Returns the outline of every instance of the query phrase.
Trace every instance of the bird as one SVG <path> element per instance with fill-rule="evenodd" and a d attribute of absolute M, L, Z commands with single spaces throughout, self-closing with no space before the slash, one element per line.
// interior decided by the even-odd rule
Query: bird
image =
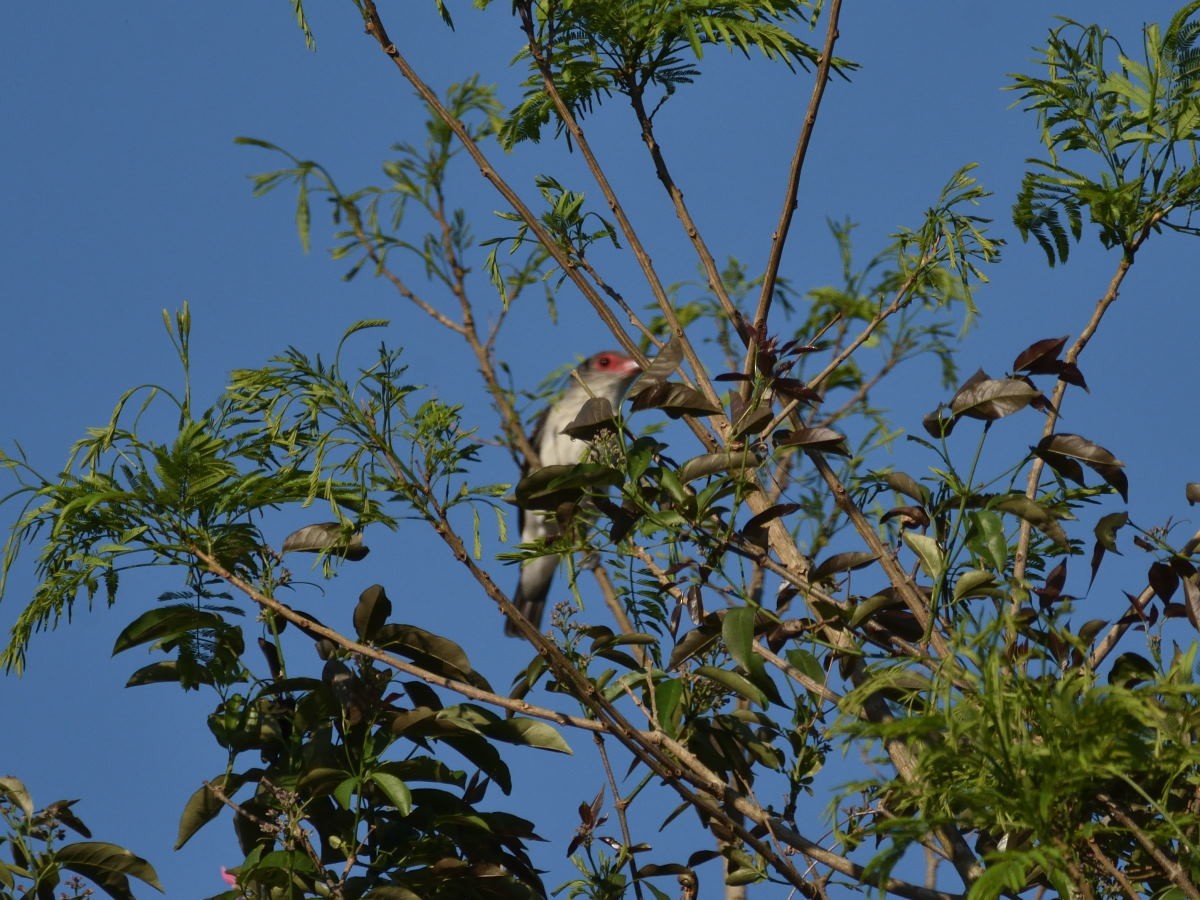
<path fill-rule="evenodd" d="M 617 351 L 610 350 L 597 353 L 585 360 L 575 371 L 565 392 L 538 417 L 529 441 L 538 455 L 540 466 L 573 465 L 582 461 L 589 447 L 589 443 L 562 433 L 577 417 L 585 403 L 592 397 L 607 399 L 615 410 L 641 369 L 634 360 Z M 550 587 L 558 564 L 558 555 L 546 555 L 523 562 L 512 604 L 536 627 L 540 628 Z M 544 539 L 558 532 L 553 513 L 519 509 L 521 543 L 532 543 Z M 511 620 L 505 620 L 505 634 L 518 637 L 520 633 Z M 521 473 L 524 478 L 534 470 L 526 460 Z"/>

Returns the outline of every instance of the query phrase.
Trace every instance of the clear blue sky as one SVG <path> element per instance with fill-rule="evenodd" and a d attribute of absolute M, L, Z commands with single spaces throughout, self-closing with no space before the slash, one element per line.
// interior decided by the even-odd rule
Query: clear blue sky
<path fill-rule="evenodd" d="M 196 392 L 201 402 L 217 393 L 231 368 L 254 366 L 290 345 L 327 353 L 350 321 L 388 317 L 387 340 L 405 347 L 414 378 L 467 409 L 488 435 L 495 429 L 464 351 L 365 274 L 345 285 L 318 218 L 312 255 L 302 255 L 291 222 L 292 196 L 252 199 L 247 175 L 276 165 L 264 152 L 233 145 L 235 135 L 259 136 L 327 165 L 346 187 L 380 181 L 378 165 L 396 140 L 420 141 L 420 113 L 411 92 L 362 31 L 349 4 L 309 4 L 319 52 L 307 53 L 286 2 L 229 4 L 10 4 L 0 30 L 0 194 L 3 198 L 0 357 L 0 440 L 8 453 L 18 441 L 36 466 L 54 472 L 86 426 L 104 423 L 121 391 L 141 382 L 173 382 L 176 372 L 159 313 L 190 301 L 195 322 Z M 1011 243 L 980 299 L 983 321 L 964 344 L 961 367 L 1004 371 L 1020 348 L 1040 338 L 1076 333 L 1113 272 L 1116 259 L 1085 246 L 1066 270 L 1048 271 L 1040 248 L 1020 244 L 1007 216 L 1024 158 L 1038 153 L 1033 119 L 1009 108 L 1005 73 L 1031 70 L 1032 50 L 1056 14 L 1108 24 L 1135 51 L 1142 20 L 1166 22 L 1175 8 L 1168 2 L 850 3 L 844 12 L 840 53 L 864 65 L 851 84 L 833 82 L 818 125 L 785 274 L 802 288 L 828 283 L 837 272 L 825 218 L 853 218 L 864 257 L 900 225 L 915 224 L 950 172 L 970 161 L 995 196 L 984 212 Z M 162 686 L 124 690 L 129 672 L 150 660 L 136 654 L 109 659 L 113 637 L 167 585 L 149 583 L 122 596 L 116 611 L 97 610 L 34 642 L 27 676 L 0 680 L 0 773 L 24 778 L 39 805 L 70 796 L 99 839 L 115 841 L 152 860 L 172 898 L 219 892 L 218 867 L 238 860 L 227 818 L 205 830 L 180 853 L 171 852 L 179 810 L 201 779 L 221 772 L 225 760 L 203 727 L 212 699 Z M 1071 397 L 1064 426 L 1108 447 L 1130 465 L 1133 518 L 1146 525 L 1187 514 L 1182 486 L 1196 479 L 1194 374 L 1199 246 L 1168 234 L 1151 240 L 1083 364 L 1092 395 Z M 704 66 L 731 77 L 719 86 L 685 93 L 662 115 L 663 143 L 711 247 L 761 267 L 811 79 L 779 80 L 768 67 L 713 51 Z M 407 621 L 455 636 L 498 687 L 525 657 L 523 646 L 499 639 L 499 621 L 434 542 L 410 534 L 373 539 L 373 555 L 308 604 L 328 622 L 371 581 L 383 582 Z M 518 46 L 502 2 L 484 15 L 455 3 L 459 32 L 448 33 L 425 2 L 385 10 L 394 38 L 439 89 L 479 69 L 493 79 Z M 615 101 L 596 120 L 605 133 L 599 144 L 667 282 L 695 279 L 696 265 L 636 143 L 635 130 Z M 573 291 L 564 288 L 557 327 L 535 303 L 517 311 L 499 345 L 521 386 L 533 388 L 550 369 L 609 344 Z M 598 788 L 568 761 L 529 751 L 512 756 L 531 819 L 556 809 L 536 858 L 552 888 L 571 873 L 563 855 L 578 803 Z M 585 188 L 577 166 L 548 145 L 498 160 L 516 183 L 544 170 Z M 938 392 L 925 376 L 900 397 L 899 422 L 914 431 Z M 18 567 L 0 607 L 5 631 L 33 588 L 31 558 Z M 466 166 L 460 203 L 485 213 L 501 205 Z M 1149 560 L 1141 558 L 1128 577 L 1086 600 L 1109 612 Z M 510 481 L 505 453 L 488 451 L 482 479 Z M 630 297 L 640 292 L 628 267 L 618 282 Z M 1084 593 L 1082 560 L 1067 589 Z M 1020 439 L 1032 444 L 1039 426 L 1030 418 Z"/>

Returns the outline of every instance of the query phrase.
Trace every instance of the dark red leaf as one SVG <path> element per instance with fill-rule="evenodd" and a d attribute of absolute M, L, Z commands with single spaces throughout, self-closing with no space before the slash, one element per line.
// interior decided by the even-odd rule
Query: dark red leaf
<path fill-rule="evenodd" d="M 1079 387 L 1090 393 L 1089 389 L 1082 373 L 1075 364 L 1063 362 L 1058 372 L 1058 377 L 1066 383 Z"/>
<path fill-rule="evenodd" d="M 797 379 L 787 378 L 774 378 L 770 383 L 772 388 L 780 395 L 790 400 L 794 400 L 804 403 L 815 403 L 821 401 L 821 393 L 809 387 L 803 382 Z"/>
<path fill-rule="evenodd" d="M 881 521 L 885 522 L 895 518 L 902 528 L 926 528 L 930 523 L 930 519 L 926 511 L 921 506 L 903 506 L 892 508 L 881 517 Z"/>
<path fill-rule="evenodd" d="M 1065 336 L 1061 338 L 1039 340 L 1022 351 L 1013 362 L 1012 368 L 1015 372 L 1026 371 L 1032 374 L 1057 374 L 1054 364 L 1058 362 L 1058 357 L 1069 336 Z"/>
<path fill-rule="evenodd" d="M 1165 602 L 1169 601 L 1178 587 L 1179 577 L 1169 565 L 1159 562 L 1154 562 L 1149 568 L 1147 576 L 1148 583 L 1155 593 Z"/>
<path fill-rule="evenodd" d="M 844 456 L 851 456 L 845 444 L 845 437 L 832 429 L 821 427 L 808 427 L 792 431 L 781 430 L 774 433 L 774 442 L 777 447 L 796 447 Z"/>
<path fill-rule="evenodd" d="M 618 426 L 611 403 L 606 397 L 590 397 L 585 402 L 574 419 L 561 432 L 577 440 L 590 442 L 603 433 L 616 431 Z"/>

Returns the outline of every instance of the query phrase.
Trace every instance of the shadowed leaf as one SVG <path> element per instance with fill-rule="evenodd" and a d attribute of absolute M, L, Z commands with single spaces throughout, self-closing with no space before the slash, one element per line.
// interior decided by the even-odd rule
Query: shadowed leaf
<path fill-rule="evenodd" d="M 1079 466 L 1080 462 L 1092 469 L 1128 502 L 1128 481 L 1122 468 L 1124 464 L 1106 449 L 1078 435 L 1062 433 L 1050 435 L 1040 441 L 1034 449 L 1036 455 L 1065 477 L 1082 484 L 1082 471 Z"/>
<path fill-rule="evenodd" d="M 1012 365 L 1012 371 L 1017 372 L 1024 371 L 1030 374 L 1058 374 L 1059 368 L 1061 364 L 1058 357 L 1069 336 L 1065 336 L 1061 338 L 1039 340 L 1023 350 L 1016 358 Z"/>
<path fill-rule="evenodd" d="M 809 577 L 811 581 L 818 582 L 834 574 L 860 569 L 869 565 L 878 558 L 878 554 L 862 551 L 854 551 L 836 554 L 818 563 L 811 572 Z"/>
<path fill-rule="evenodd" d="M 376 584 L 369 587 L 361 593 L 353 614 L 353 623 L 360 641 L 372 640 L 391 614 L 392 605 L 381 585 Z"/>
<path fill-rule="evenodd" d="M 1177 573 L 1167 564 L 1160 562 L 1155 562 L 1150 565 L 1147 575 L 1147 581 L 1157 596 L 1165 602 L 1169 601 L 1179 586 L 1180 579 Z"/>
<path fill-rule="evenodd" d="M 516 504 L 522 508 L 536 510 L 555 510 L 565 503 L 573 503 L 594 490 L 602 490 L 619 485 L 624 481 L 622 473 L 610 467 L 594 463 L 581 463 L 576 465 L 557 465 L 540 468 L 520 480 L 515 489 Z"/>
<path fill-rule="evenodd" d="M 341 556 L 350 561 L 362 560 L 369 552 L 369 548 L 363 545 L 363 537 L 361 532 L 347 533 L 347 527 L 337 522 L 327 522 L 306 526 L 288 535 L 282 546 L 282 552 L 306 552 L 319 553 L 326 552 L 332 555 Z"/>
<path fill-rule="evenodd" d="M 773 438 L 776 447 L 799 447 L 805 449 L 849 457 L 851 455 L 845 443 L 845 437 L 832 429 L 823 427 L 808 427 L 792 431 L 781 430 L 774 433 Z"/>
<path fill-rule="evenodd" d="M 695 389 L 682 384 L 669 382 L 648 382 L 632 396 L 631 410 L 636 411 L 648 409 L 660 409 L 671 418 L 679 418 L 683 416 L 703 416 L 719 414 L 723 412 L 721 407 L 709 401 L 702 393 Z"/>
<path fill-rule="evenodd" d="M 1041 531 L 1065 549 L 1070 547 L 1065 531 L 1051 512 L 1035 501 L 1021 495 L 1011 495 L 992 504 L 993 508 L 1019 517 L 1028 522 L 1034 527 Z"/>
<path fill-rule="evenodd" d="M 654 359 L 649 361 L 647 366 L 641 374 L 637 388 L 649 382 L 665 382 L 679 367 L 683 359 L 683 352 L 682 345 L 674 334 Z"/>
<path fill-rule="evenodd" d="M 127 877 L 132 876 L 163 892 L 155 871 L 149 862 L 121 847 L 110 843 L 86 841 L 57 847 L 55 855 L 58 864 L 67 869 L 92 880 L 111 896 L 120 900 L 133 900 L 134 896 L 129 887 Z"/>
<path fill-rule="evenodd" d="M 575 418 L 561 432 L 575 439 L 590 442 L 602 433 L 615 432 L 619 427 L 610 401 L 604 397 L 591 397 L 586 400 Z"/>
<path fill-rule="evenodd" d="M 929 503 L 931 496 L 929 488 L 921 484 L 904 472 L 898 471 L 891 471 L 883 474 L 882 478 L 893 490 L 906 496 L 923 506 Z"/>
<path fill-rule="evenodd" d="M 1022 379 L 990 379 L 980 370 L 967 381 L 951 401 L 950 408 L 954 415 L 990 421 L 1005 417 L 1022 409 L 1042 394 Z"/>
<path fill-rule="evenodd" d="M 1096 540 L 1091 561 L 1091 579 L 1089 585 L 1094 582 L 1099 566 L 1106 551 L 1110 551 L 1119 554 L 1116 544 L 1116 532 L 1128 522 L 1128 512 L 1118 512 L 1105 515 L 1097 523 L 1094 530 Z"/>
<path fill-rule="evenodd" d="M 750 449 L 740 451 L 727 451 L 699 456 L 689 460 L 680 468 L 679 478 L 684 484 L 703 477 L 728 472 L 735 475 L 739 475 L 758 466 L 758 457 Z"/>

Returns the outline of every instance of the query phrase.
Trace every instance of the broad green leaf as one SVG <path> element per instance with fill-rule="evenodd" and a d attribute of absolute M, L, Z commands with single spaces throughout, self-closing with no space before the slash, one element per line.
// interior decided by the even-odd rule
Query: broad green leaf
<path fill-rule="evenodd" d="M 537 748 L 572 755 L 573 751 L 557 730 L 547 722 L 528 718 L 515 718 L 501 720 L 483 729 L 487 736 L 509 743 Z"/>
<path fill-rule="evenodd" d="M 35 810 L 31 797 L 24 784 L 16 778 L 11 776 L 0 776 L 0 795 L 21 809 L 27 819 L 33 818 Z"/>
<path fill-rule="evenodd" d="M 706 665 L 699 667 L 695 670 L 697 675 L 710 679 L 725 688 L 764 708 L 768 707 L 768 701 L 766 695 L 746 678 L 734 672 L 714 666 Z"/>
<path fill-rule="evenodd" d="M 412 795 L 406 784 L 399 778 L 382 771 L 373 771 L 368 775 L 368 779 L 380 788 L 394 807 L 399 811 L 402 816 L 407 816 L 412 810 Z"/>
<path fill-rule="evenodd" d="M 911 531 L 904 531 L 901 536 L 903 541 L 916 553 L 926 574 L 936 583 L 944 574 L 946 566 L 945 553 L 934 538 Z"/>
<path fill-rule="evenodd" d="M 1065 549 L 1069 549 L 1070 545 L 1064 530 L 1052 513 L 1040 504 L 1022 495 L 1011 495 L 992 504 L 992 508 L 1020 517 L 1045 534 Z"/>
<path fill-rule="evenodd" d="M 162 888 L 154 868 L 144 859 L 119 846 L 103 842 L 84 841 L 63 845 L 56 849 L 55 857 L 59 865 L 93 881 L 112 897 L 122 900 L 133 900 L 134 896 L 129 888 L 127 877 L 134 877 L 162 892 Z"/>
<path fill-rule="evenodd" d="M 656 711 L 659 725 L 668 736 L 674 738 L 678 736 L 678 728 L 681 718 L 681 710 L 680 705 L 684 691 L 683 683 L 678 679 L 664 679 L 657 682 L 654 687 L 654 707 Z"/>
<path fill-rule="evenodd" d="M 201 785 L 188 800 L 181 815 L 174 849 L 179 850 L 202 827 L 218 815 L 226 805 L 205 785 Z M 211 783 L 227 797 L 231 798 L 245 783 L 249 775 L 236 773 L 228 774 L 222 773 L 211 779 Z"/>
<path fill-rule="evenodd" d="M 953 597 L 956 601 L 973 597 L 992 596 L 996 593 L 997 583 L 995 576 L 992 572 L 976 569 L 969 569 L 960 574 L 954 586 Z"/>
<path fill-rule="evenodd" d="M 222 629 L 226 624 L 222 617 L 214 613 L 199 609 L 192 605 L 179 604 L 175 605 L 154 607 L 141 615 L 121 631 L 114 644 L 113 655 L 123 652 L 139 645 L 156 641 L 175 639 L 183 635 L 199 631 Z"/>

